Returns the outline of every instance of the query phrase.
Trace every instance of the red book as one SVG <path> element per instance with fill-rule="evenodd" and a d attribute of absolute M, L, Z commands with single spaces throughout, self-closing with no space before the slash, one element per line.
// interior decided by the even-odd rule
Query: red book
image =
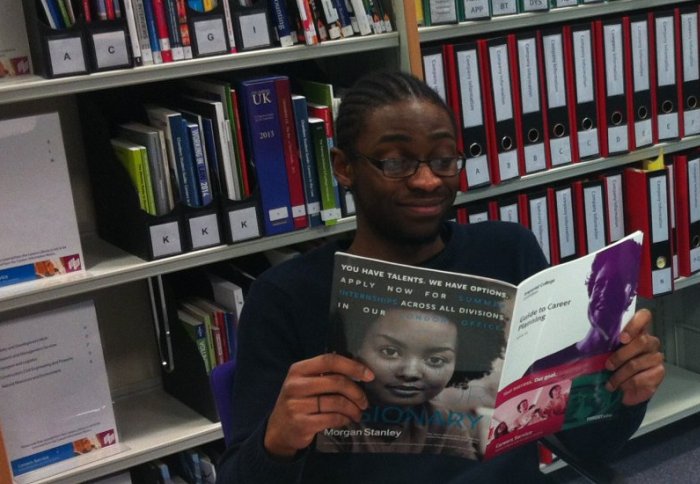
<path fill-rule="evenodd" d="M 291 207 L 295 228 L 300 229 L 308 227 L 308 220 L 301 171 L 301 166 L 293 110 L 291 102 L 291 92 L 289 78 L 285 76 L 279 76 L 275 82 L 280 117 L 281 133 L 283 141 L 289 186 Z"/>
<path fill-rule="evenodd" d="M 169 34 L 164 0 L 150 0 L 152 3 L 158 38 L 158 42 L 161 48 L 161 53 L 163 62 L 172 62 L 173 58 L 169 38 Z"/>
<path fill-rule="evenodd" d="M 245 198 L 250 197 L 252 193 L 247 159 L 240 116 L 240 110 L 237 92 L 232 87 L 231 92 L 231 97 L 233 113 L 234 117 L 235 133 L 237 141 L 239 159 L 241 174 L 241 179 L 243 190 L 243 195 Z"/>

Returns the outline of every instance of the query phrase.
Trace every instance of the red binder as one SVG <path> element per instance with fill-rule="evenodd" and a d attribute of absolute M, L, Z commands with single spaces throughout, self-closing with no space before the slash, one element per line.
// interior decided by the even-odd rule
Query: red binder
<path fill-rule="evenodd" d="M 662 295 L 673 291 L 672 246 L 668 189 L 668 174 L 665 168 L 660 170 L 645 170 L 634 168 L 626 168 L 624 172 L 625 210 L 626 225 L 628 233 L 638 230 L 644 231 L 644 240 L 642 250 L 642 261 L 638 291 L 639 295 L 646 298 Z"/>
<path fill-rule="evenodd" d="M 677 249 L 679 275 L 686 277 L 700 271 L 700 150 L 695 152 L 673 155 L 672 160 L 674 171 L 674 183 L 676 234 L 675 240 Z"/>
<path fill-rule="evenodd" d="M 601 150 L 601 155 L 605 157 L 612 154 L 628 152 L 630 148 L 629 140 L 627 92 L 631 90 L 625 75 L 624 40 L 622 18 L 595 21 L 595 40 L 596 62 L 601 68 L 597 70 L 598 78 L 598 104 Z"/>
<path fill-rule="evenodd" d="M 470 188 L 487 185 L 491 183 L 487 144 L 485 111 L 482 93 L 485 93 L 482 71 L 484 60 L 479 54 L 476 42 L 467 42 L 453 45 L 453 56 L 456 74 L 455 79 L 457 95 L 460 109 L 460 124 L 462 136 L 464 143 L 466 186 Z"/>
<path fill-rule="evenodd" d="M 680 62 L 679 17 L 675 15 L 674 10 L 652 11 L 653 33 L 651 39 L 653 66 L 652 77 L 655 81 L 656 97 L 656 115 L 658 140 L 669 140 L 679 138 L 680 134 L 679 105 L 682 100 L 679 87 L 681 83 Z"/>
<path fill-rule="evenodd" d="M 545 91 L 541 42 L 541 37 L 538 32 L 518 33 L 515 40 L 517 55 L 517 68 L 512 70 L 513 82 L 517 95 L 515 108 L 520 114 L 521 122 L 520 137 L 522 141 L 519 157 L 521 162 L 520 171 L 523 175 L 545 170 L 550 166 L 548 132 L 544 129 L 543 112 L 543 99 Z"/>
<path fill-rule="evenodd" d="M 575 217 L 576 225 L 577 249 L 579 257 L 591 253 L 604 247 L 608 241 L 605 190 L 605 186 L 602 179 L 595 180 L 576 180 L 572 184 Z"/>
<path fill-rule="evenodd" d="M 564 44 L 564 54 L 567 84 L 569 88 L 568 95 L 570 109 L 573 113 L 572 132 L 572 144 L 579 160 L 600 156 L 599 132 L 598 125 L 596 81 L 596 66 L 594 62 L 594 39 L 593 24 L 589 22 L 573 25 L 563 26 Z"/>
<path fill-rule="evenodd" d="M 514 56 L 514 36 L 487 39 L 482 39 L 477 41 L 478 48 L 482 59 L 487 59 L 481 64 L 485 88 L 483 97 L 485 112 L 488 156 L 490 163 L 492 183 L 496 184 L 519 177 L 520 162 L 518 158 L 518 152 L 521 145 L 519 112 L 515 108 L 519 103 L 514 87 L 512 72 L 518 68 Z"/>
<path fill-rule="evenodd" d="M 680 123 L 680 136 L 686 136 L 700 134 L 700 85 L 699 50 L 698 5 L 677 8 L 680 23 L 681 53 L 681 59 L 682 81 L 679 85 L 680 91 L 680 108 L 681 112 Z"/>
<path fill-rule="evenodd" d="M 569 88 L 566 83 L 564 63 L 564 46 L 563 35 L 561 27 L 554 27 L 541 30 L 546 96 L 543 103 L 544 107 L 543 111 L 544 123 L 548 130 L 551 166 L 556 167 L 576 161 L 576 154 L 572 142 L 571 127 L 574 120 L 568 104 L 568 93 Z"/>
<path fill-rule="evenodd" d="M 651 81 L 652 56 L 650 50 L 650 29 L 649 14 L 641 13 L 622 18 L 625 43 L 625 63 L 628 85 L 632 87 L 628 94 L 628 118 L 630 122 L 630 148 L 636 149 L 658 143 L 658 134 L 656 128 L 655 110 L 656 94 L 655 86 Z"/>

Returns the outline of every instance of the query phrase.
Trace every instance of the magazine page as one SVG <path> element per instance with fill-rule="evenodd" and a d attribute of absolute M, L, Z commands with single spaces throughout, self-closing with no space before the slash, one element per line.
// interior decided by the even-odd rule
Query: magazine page
<path fill-rule="evenodd" d="M 607 392 L 604 386 L 610 374 L 604 367 L 605 361 L 619 345 L 619 333 L 635 312 L 636 294 L 640 265 L 642 233 L 638 231 L 596 252 L 567 263 L 548 268 L 522 282 L 518 287 L 496 406 L 489 430 L 486 457 L 491 458 L 517 446 L 555 432 L 614 417 L 621 403 L 621 392 Z"/>
<path fill-rule="evenodd" d="M 330 310 L 332 329 L 328 350 L 360 360 L 373 370 L 376 378 L 363 386 L 371 403 L 360 423 L 341 428 L 327 429 L 317 435 L 316 446 L 320 452 L 371 452 L 422 453 L 455 455 L 473 459 L 481 458 L 490 415 L 494 405 L 515 289 L 513 285 L 489 279 L 390 263 L 337 252 Z"/>

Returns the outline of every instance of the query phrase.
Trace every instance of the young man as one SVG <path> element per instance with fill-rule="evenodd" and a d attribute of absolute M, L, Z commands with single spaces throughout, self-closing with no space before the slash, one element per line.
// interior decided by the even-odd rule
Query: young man
<path fill-rule="evenodd" d="M 261 275 L 249 291 L 240 324 L 234 408 L 234 444 L 221 461 L 218 473 L 219 483 L 384 483 L 507 482 L 535 482 L 543 478 L 539 471 L 535 444 L 526 445 L 485 463 L 451 456 L 419 454 L 324 454 L 313 451 L 314 436 L 321 430 L 358 421 L 369 402 L 359 383 L 373 381 L 373 372 L 359 362 L 325 352 L 334 253 L 339 250 L 374 258 L 490 277 L 516 283 L 547 266 L 545 259 L 533 235 L 520 225 L 492 222 L 460 226 L 443 221 L 455 199 L 463 160 L 456 146 L 456 127 L 451 113 L 438 95 L 417 79 L 403 73 L 383 73 L 360 80 L 344 97 L 336 125 L 337 147 L 332 155 L 338 182 L 353 191 L 357 210 L 357 229 L 351 244 L 332 243 L 275 267 Z M 639 311 L 620 335 L 622 347 L 611 356 L 607 367 L 615 372 L 608 382 L 609 390 L 621 389 L 626 412 L 613 424 L 594 424 L 559 435 L 575 452 L 604 455 L 621 446 L 637 428 L 645 411 L 644 403 L 654 394 L 664 375 L 658 339 L 648 333 L 651 318 L 648 311 Z"/>

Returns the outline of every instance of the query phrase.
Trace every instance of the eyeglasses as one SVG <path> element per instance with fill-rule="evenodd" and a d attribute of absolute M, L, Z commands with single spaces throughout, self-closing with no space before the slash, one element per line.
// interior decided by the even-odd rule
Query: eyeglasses
<path fill-rule="evenodd" d="M 431 170 L 433 174 L 439 177 L 449 177 L 456 176 L 462 169 L 465 163 L 464 155 L 458 154 L 447 157 L 443 157 L 426 160 L 422 160 L 406 158 L 399 158 L 379 159 L 373 158 L 356 151 L 354 151 L 355 154 L 365 159 L 382 172 L 385 177 L 397 179 L 411 177 L 416 173 L 420 164 L 427 164 Z"/>

